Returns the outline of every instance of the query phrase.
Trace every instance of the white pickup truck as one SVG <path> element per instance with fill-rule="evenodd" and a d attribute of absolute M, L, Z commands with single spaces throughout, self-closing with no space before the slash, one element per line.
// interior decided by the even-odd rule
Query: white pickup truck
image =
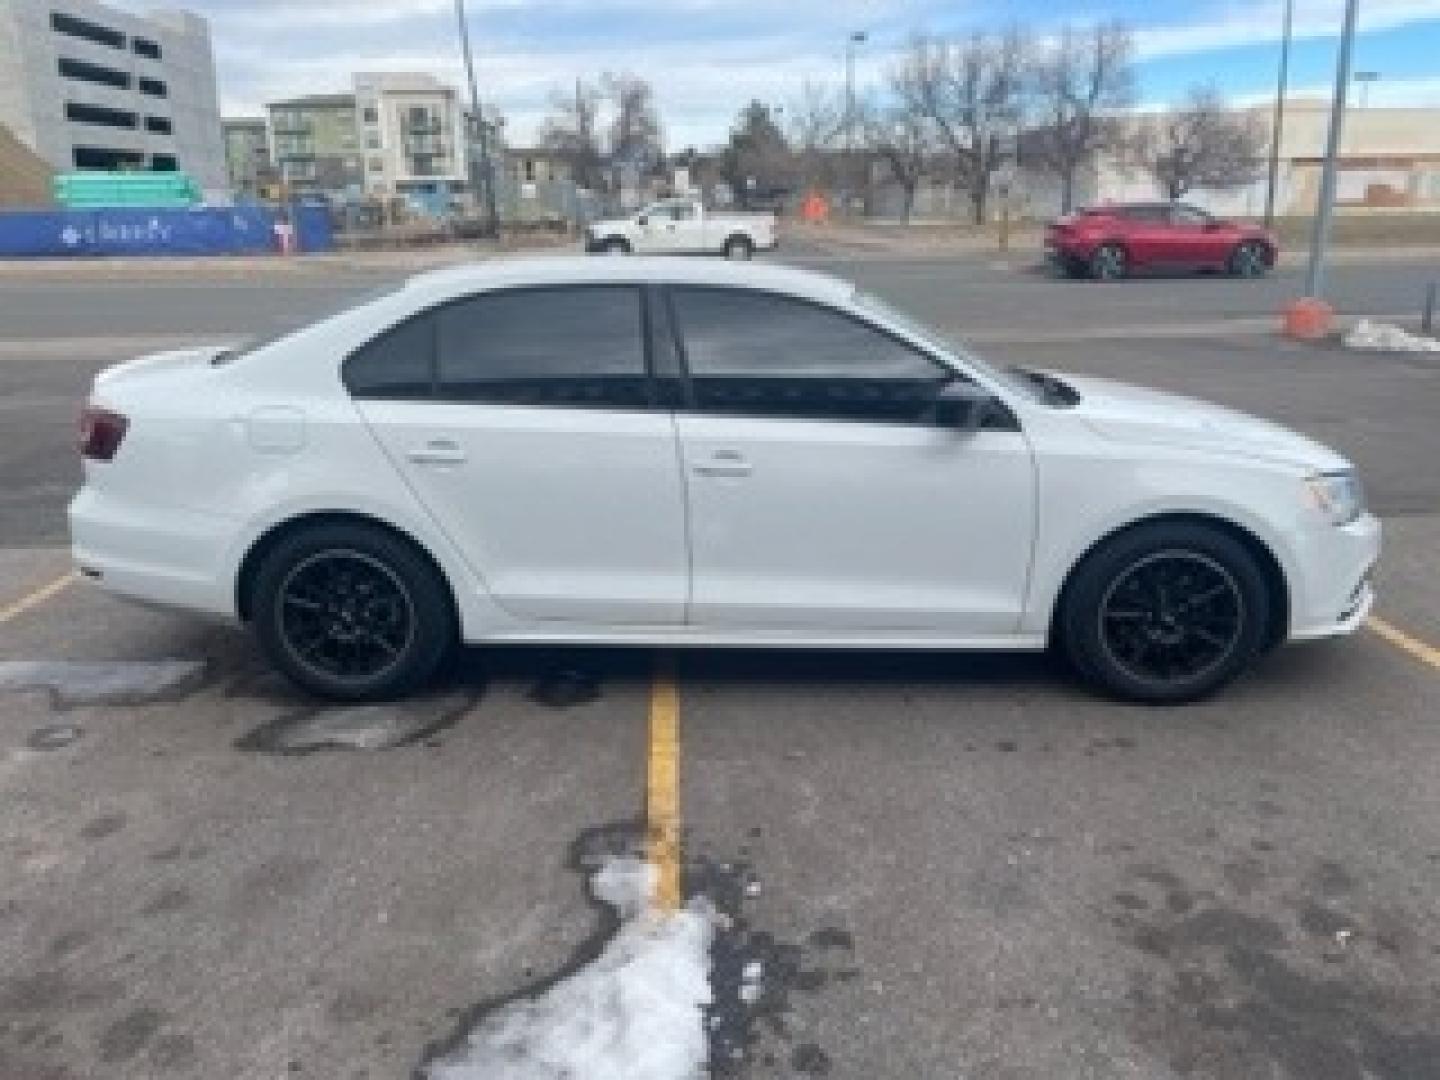
<path fill-rule="evenodd" d="M 775 215 L 767 213 L 717 213 L 707 210 L 697 198 L 666 198 L 650 204 L 630 217 L 597 220 L 588 227 L 586 239 L 586 251 L 613 254 L 716 253 L 731 259 L 749 259 L 756 250 L 772 250 L 777 244 Z"/>

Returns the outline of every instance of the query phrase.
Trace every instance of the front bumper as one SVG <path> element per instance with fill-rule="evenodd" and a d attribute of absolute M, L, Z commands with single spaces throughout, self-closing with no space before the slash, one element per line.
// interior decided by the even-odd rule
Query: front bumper
<path fill-rule="evenodd" d="M 1292 583 L 1290 640 L 1309 640 L 1350 634 L 1361 625 L 1373 606 L 1375 597 L 1372 574 L 1381 553 L 1382 529 L 1380 521 L 1372 515 L 1366 514 L 1349 525 L 1338 527 L 1327 526 L 1307 531 L 1297 549 L 1299 559 L 1298 576 Z"/>

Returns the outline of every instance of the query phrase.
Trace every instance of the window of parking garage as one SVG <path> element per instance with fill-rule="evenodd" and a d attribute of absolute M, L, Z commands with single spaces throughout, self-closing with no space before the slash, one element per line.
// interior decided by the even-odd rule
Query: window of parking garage
<path fill-rule="evenodd" d="M 162 50 L 158 43 L 145 38 L 135 37 L 132 43 L 133 50 L 137 55 L 157 60 L 162 59 Z"/>
<path fill-rule="evenodd" d="M 163 81 L 142 76 L 138 80 L 139 90 L 146 95 L 163 98 L 168 96 L 168 87 Z"/>
<path fill-rule="evenodd" d="M 72 153 L 72 160 L 76 169 L 112 171 L 140 167 L 145 164 L 145 155 L 137 151 L 118 150 L 92 147 L 75 147 Z"/>
<path fill-rule="evenodd" d="M 73 103 L 66 104 L 65 113 L 67 119 L 73 122 L 131 130 L 137 129 L 138 117 L 134 112 L 93 105 Z"/>
<path fill-rule="evenodd" d="M 124 49 L 126 45 L 126 34 L 61 12 L 52 12 L 50 19 L 52 29 L 59 33 L 118 49 Z"/>
<path fill-rule="evenodd" d="M 153 133 L 164 134 L 168 135 L 172 133 L 172 123 L 169 119 L 164 117 L 148 116 L 145 121 L 146 130 Z"/>
<path fill-rule="evenodd" d="M 172 155 L 162 154 L 154 154 L 151 159 L 151 170 L 155 172 L 174 172 L 178 171 L 178 161 L 176 157 Z"/>
<path fill-rule="evenodd" d="M 70 79 L 122 89 L 130 89 L 131 79 L 129 73 L 100 65 L 68 58 L 59 58 L 57 67 L 60 75 Z"/>

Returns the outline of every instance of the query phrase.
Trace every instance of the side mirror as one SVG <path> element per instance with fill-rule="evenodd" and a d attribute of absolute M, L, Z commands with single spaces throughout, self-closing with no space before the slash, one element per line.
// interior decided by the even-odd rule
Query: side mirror
<path fill-rule="evenodd" d="M 994 410 L 996 404 L 994 396 L 981 386 L 963 379 L 958 379 L 942 385 L 936 392 L 932 414 L 934 423 L 938 426 L 951 428 L 966 434 L 973 434 L 981 429 Z"/>

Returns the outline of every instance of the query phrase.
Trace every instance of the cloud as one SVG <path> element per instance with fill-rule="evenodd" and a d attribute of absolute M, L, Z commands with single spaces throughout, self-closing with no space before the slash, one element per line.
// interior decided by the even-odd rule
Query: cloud
<path fill-rule="evenodd" d="M 1099 19 L 1115 8 L 1114 0 L 1003 0 L 960 4 L 947 0 L 665 0 L 467 0 L 483 98 L 507 115 L 511 140 L 521 144 L 534 136 L 554 94 L 609 70 L 631 70 L 653 82 L 671 147 L 721 142 L 737 111 L 751 98 L 782 105 L 795 99 L 806 79 L 838 86 L 843 78 L 846 33 L 866 28 L 871 38 L 860 50 L 857 74 L 861 88 L 879 86 L 910 34 L 920 29 L 941 35 L 1022 17 L 1043 34 L 1066 20 Z M 458 86 L 464 84 L 452 0 L 177 0 L 211 19 L 223 107 L 230 114 L 261 112 L 265 102 L 304 93 L 346 90 L 353 71 L 424 70 Z M 1151 64 L 1279 39 L 1282 0 L 1172 0 L 1136 31 L 1139 57 Z M 1440 27 L 1440 0 L 1362 0 L 1362 28 L 1379 31 L 1432 19 Z M 1340 24 L 1344 0 L 1296 0 L 1296 33 L 1301 39 L 1334 36 Z M 1246 90 L 1256 83 L 1239 72 L 1231 89 Z M 121 0 L 122 6 L 143 9 L 149 0 Z"/>
<path fill-rule="evenodd" d="M 1156 59 L 1205 53 L 1281 40 L 1283 24 L 1283 0 L 1230 0 L 1222 4 L 1208 5 L 1187 21 L 1139 28 L 1135 33 L 1137 53 L 1141 59 Z M 1438 0 L 1366 0 L 1360 6 L 1359 27 L 1361 32 L 1383 31 L 1440 18 Z M 1338 37 L 1343 24 L 1344 0 L 1296 0 L 1294 19 L 1295 39 Z"/>

